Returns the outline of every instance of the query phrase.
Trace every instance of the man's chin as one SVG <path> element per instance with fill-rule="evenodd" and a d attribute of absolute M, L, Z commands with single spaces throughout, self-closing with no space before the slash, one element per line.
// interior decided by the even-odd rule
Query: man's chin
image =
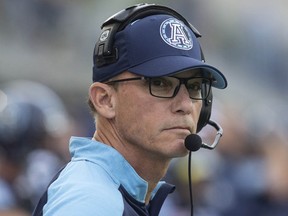
<path fill-rule="evenodd" d="M 182 141 L 176 145 L 177 147 L 173 150 L 175 151 L 170 153 L 173 154 L 175 158 L 182 157 L 186 156 L 189 152 L 186 148 L 184 142 L 184 140 Z"/>

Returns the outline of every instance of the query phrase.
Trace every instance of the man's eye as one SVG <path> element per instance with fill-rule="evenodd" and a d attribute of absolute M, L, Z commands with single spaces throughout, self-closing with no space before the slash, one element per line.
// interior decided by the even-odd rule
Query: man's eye
<path fill-rule="evenodd" d="M 155 87 L 167 87 L 172 85 L 170 81 L 164 78 L 153 78 L 151 81 L 151 85 L 153 85 Z"/>
<path fill-rule="evenodd" d="M 201 83 L 192 83 L 188 85 L 188 87 L 190 90 L 197 91 L 201 90 Z"/>

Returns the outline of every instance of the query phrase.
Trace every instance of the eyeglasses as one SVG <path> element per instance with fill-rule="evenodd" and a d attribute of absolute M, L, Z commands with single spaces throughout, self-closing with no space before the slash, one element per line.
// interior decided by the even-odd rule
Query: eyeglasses
<path fill-rule="evenodd" d="M 205 100 L 208 96 L 210 92 L 211 88 L 212 80 L 207 78 L 202 77 L 182 78 L 171 76 L 165 76 L 161 77 L 137 77 L 124 79 L 112 80 L 105 83 L 110 85 L 116 83 L 130 81 L 141 80 L 146 81 L 149 85 L 149 90 L 151 95 L 155 97 L 162 98 L 172 98 L 176 96 L 179 90 L 183 83 L 188 91 L 190 99 L 199 100 Z"/>

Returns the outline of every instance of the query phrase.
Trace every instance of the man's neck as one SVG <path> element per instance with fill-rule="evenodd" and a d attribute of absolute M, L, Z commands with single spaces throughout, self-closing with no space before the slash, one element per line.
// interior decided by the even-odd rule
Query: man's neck
<path fill-rule="evenodd" d="M 144 179 L 144 180 L 148 182 L 148 189 L 147 194 L 145 199 L 145 203 L 148 204 L 151 198 L 151 195 L 153 191 L 159 182 L 165 175 L 167 171 L 169 164 L 170 160 L 165 162 L 164 161 L 166 160 L 151 160 L 151 158 L 145 158 L 133 154 L 129 154 L 127 157 L 123 155 L 126 159 L 131 165 L 140 177 Z M 128 157 L 132 155 L 135 157 Z"/>
<path fill-rule="evenodd" d="M 94 139 L 111 146 L 117 150 L 129 163 L 134 169 L 141 178 L 148 182 L 148 189 L 147 194 L 145 200 L 146 204 L 148 204 L 150 200 L 152 191 L 154 190 L 158 183 L 165 175 L 167 171 L 169 164 L 171 160 L 170 158 L 161 157 L 157 155 L 153 155 L 151 152 L 147 152 L 143 149 L 139 149 L 132 145 L 125 145 L 125 148 L 122 142 L 116 139 L 120 137 L 114 136 L 105 136 L 108 134 L 103 134 L 100 130 L 94 134 Z"/>

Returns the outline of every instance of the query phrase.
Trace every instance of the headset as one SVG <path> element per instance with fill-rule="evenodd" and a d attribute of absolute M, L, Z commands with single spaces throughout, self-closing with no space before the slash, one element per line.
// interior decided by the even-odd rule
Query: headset
<path fill-rule="evenodd" d="M 201 37 L 201 35 L 197 29 L 184 18 L 184 17 L 174 10 L 165 6 L 158 5 L 154 4 L 142 3 L 127 8 L 118 12 L 110 17 L 102 24 L 101 29 L 102 31 L 94 49 L 93 59 L 94 67 L 102 67 L 113 63 L 117 61 L 118 57 L 118 53 L 117 48 L 113 47 L 114 38 L 116 33 L 124 29 L 127 25 L 136 20 L 147 16 L 159 14 L 166 14 L 175 17 L 183 22 L 187 26 L 190 28 L 197 38 Z M 211 87 L 207 98 L 203 102 L 201 111 L 197 126 L 197 133 L 201 131 L 201 129 L 209 123 L 210 118 L 211 114 L 212 104 L 213 97 Z M 206 62 L 201 48 L 200 46 L 202 62 Z M 204 87 L 203 91 L 208 91 Z"/>

